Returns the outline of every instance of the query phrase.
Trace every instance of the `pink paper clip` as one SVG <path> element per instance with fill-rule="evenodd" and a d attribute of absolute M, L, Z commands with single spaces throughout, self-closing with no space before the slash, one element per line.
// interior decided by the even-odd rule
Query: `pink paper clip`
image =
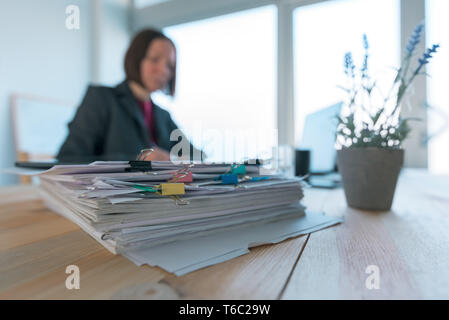
<path fill-rule="evenodd" d="M 170 182 L 185 182 L 183 183 L 193 182 L 193 176 L 191 171 L 184 171 L 182 172 L 178 172 L 173 175 L 173 178 L 168 180 Z"/>

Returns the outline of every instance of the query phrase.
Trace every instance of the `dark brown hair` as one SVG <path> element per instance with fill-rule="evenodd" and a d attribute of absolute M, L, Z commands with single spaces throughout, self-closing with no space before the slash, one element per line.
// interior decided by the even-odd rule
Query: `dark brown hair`
<path fill-rule="evenodd" d="M 173 46 L 176 49 L 172 40 L 170 39 L 161 32 L 157 30 L 151 29 L 145 29 L 136 34 L 129 47 L 126 53 L 124 63 L 124 67 L 126 76 L 126 80 L 130 80 L 134 81 L 143 86 L 141 79 L 140 69 L 140 65 L 146 54 L 148 48 L 152 42 L 157 39 L 164 39 L 169 41 Z M 172 77 L 169 81 L 167 87 L 163 91 L 174 97 L 175 90 L 176 74 L 176 60 L 174 68 L 172 73 Z"/>

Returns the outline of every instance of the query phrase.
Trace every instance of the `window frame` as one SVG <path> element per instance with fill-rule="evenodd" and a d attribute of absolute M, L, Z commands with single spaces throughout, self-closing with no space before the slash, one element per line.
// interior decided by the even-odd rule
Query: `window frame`
<path fill-rule="evenodd" d="M 338 0 L 191 0 L 172 0 L 145 7 L 132 9 L 131 31 L 135 32 L 146 27 L 153 27 L 161 29 L 170 26 L 191 22 L 269 5 L 276 5 L 277 9 L 277 67 L 277 84 L 276 88 L 278 141 L 278 145 L 290 145 L 295 148 L 294 97 L 293 12 L 297 7 Z M 404 147 L 407 151 L 405 155 L 405 167 L 428 168 L 428 148 L 424 142 L 427 135 L 427 112 L 422 106 L 423 102 L 427 101 L 426 77 L 422 77 L 415 82 L 415 91 L 410 110 L 403 110 L 404 116 L 419 117 L 423 121 L 411 123 L 412 131 L 410 138 L 405 141 Z M 400 43 L 401 53 L 406 46 L 409 36 L 415 26 L 425 20 L 425 0 L 400 0 Z M 424 51 L 425 37 L 417 50 Z"/>

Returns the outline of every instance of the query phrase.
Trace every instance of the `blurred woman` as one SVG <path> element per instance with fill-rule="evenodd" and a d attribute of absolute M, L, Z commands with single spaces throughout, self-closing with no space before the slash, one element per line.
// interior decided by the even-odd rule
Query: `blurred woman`
<path fill-rule="evenodd" d="M 171 141 L 170 134 L 178 128 L 167 111 L 161 108 L 151 100 L 151 93 L 161 90 L 174 97 L 176 78 L 176 50 L 172 41 L 162 33 L 155 30 L 147 29 L 138 33 L 132 41 L 126 53 L 124 64 L 126 79 L 116 87 L 94 86 L 89 86 L 82 102 L 73 120 L 69 125 L 69 133 L 57 156 L 59 161 L 78 161 L 99 159 L 108 160 L 133 160 L 142 149 L 152 148 L 154 150 L 145 160 L 170 160 L 169 150 L 186 136 L 179 136 L 179 140 Z M 191 156 L 195 149 L 189 142 Z M 186 155 L 175 154 L 182 157 Z"/>

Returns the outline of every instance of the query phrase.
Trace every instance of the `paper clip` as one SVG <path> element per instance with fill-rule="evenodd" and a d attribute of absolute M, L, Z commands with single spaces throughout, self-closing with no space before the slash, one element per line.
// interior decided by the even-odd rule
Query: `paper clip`
<path fill-rule="evenodd" d="M 154 149 L 153 148 L 149 148 L 147 149 L 142 149 L 138 155 L 136 159 L 137 160 L 145 161 L 146 158 L 150 155 L 152 154 L 150 153 L 154 152 Z M 144 156 L 142 160 L 141 157 L 143 156 Z"/>
<path fill-rule="evenodd" d="M 176 195 L 174 196 L 167 196 L 170 198 L 174 201 L 177 206 L 186 205 L 190 204 L 190 202 L 186 200 L 182 199 Z"/>
<path fill-rule="evenodd" d="M 189 164 L 178 170 L 174 173 L 173 178 L 169 179 L 168 182 L 181 182 L 186 183 L 193 182 L 193 175 L 191 171 L 189 170 L 195 165 L 193 164 Z"/>
<path fill-rule="evenodd" d="M 249 177 L 249 180 L 247 181 L 256 181 L 267 180 L 271 178 L 270 176 L 263 176 L 251 177 L 247 176 L 245 177 Z"/>
<path fill-rule="evenodd" d="M 160 186 L 160 193 L 163 195 L 181 195 L 185 194 L 185 187 L 184 183 L 162 183 Z"/>
<path fill-rule="evenodd" d="M 147 172 L 152 170 L 152 168 L 151 161 L 146 161 L 147 157 L 154 151 L 153 147 L 148 149 L 142 149 L 138 155 L 137 154 L 136 160 L 133 160 L 129 161 L 130 168 L 125 168 L 125 172 L 137 172 L 135 171 L 143 172 Z"/>
<path fill-rule="evenodd" d="M 183 183 L 168 183 L 166 184 L 162 184 L 158 186 L 153 187 L 149 187 L 138 185 L 133 185 L 133 187 L 141 190 L 147 192 L 155 193 L 163 195 L 168 197 L 173 200 L 177 206 L 185 205 L 190 204 L 190 202 L 181 198 L 177 195 L 181 195 L 185 194 L 185 189 Z"/>
<path fill-rule="evenodd" d="M 215 180 L 221 180 L 222 182 L 222 184 L 238 184 L 239 182 L 238 175 L 236 174 L 222 174 Z"/>
<path fill-rule="evenodd" d="M 137 184 L 131 186 L 135 188 L 143 191 L 155 193 L 158 193 L 165 196 L 174 195 L 181 195 L 185 194 L 185 187 L 184 183 L 162 183 L 162 184 L 151 187 L 139 185 Z"/>
<path fill-rule="evenodd" d="M 244 174 L 246 173 L 246 169 L 245 165 L 241 164 L 240 165 L 234 164 L 232 165 L 231 166 L 231 173 L 234 174 Z"/>
<path fill-rule="evenodd" d="M 150 187 L 143 186 L 139 185 L 135 185 L 131 186 L 137 189 L 139 189 L 143 191 L 150 192 L 154 192 L 152 193 L 158 192 L 158 189 L 157 189 Z"/>
<path fill-rule="evenodd" d="M 223 185 L 224 184 L 235 184 L 235 185 L 239 183 L 239 179 L 238 175 L 244 174 L 246 173 L 246 169 L 245 165 L 239 164 L 231 164 L 230 168 L 223 174 L 220 175 L 215 179 L 216 181 L 221 180 Z"/>
<path fill-rule="evenodd" d="M 133 172 L 137 171 L 146 172 L 153 170 L 152 169 L 151 161 L 135 160 L 130 160 L 129 163 L 130 167 L 125 169 L 126 172 Z"/>
<path fill-rule="evenodd" d="M 193 182 L 193 176 L 192 172 L 187 172 L 185 173 L 179 174 L 174 176 L 172 179 L 168 180 L 170 182 L 178 182 L 189 183 Z"/>

